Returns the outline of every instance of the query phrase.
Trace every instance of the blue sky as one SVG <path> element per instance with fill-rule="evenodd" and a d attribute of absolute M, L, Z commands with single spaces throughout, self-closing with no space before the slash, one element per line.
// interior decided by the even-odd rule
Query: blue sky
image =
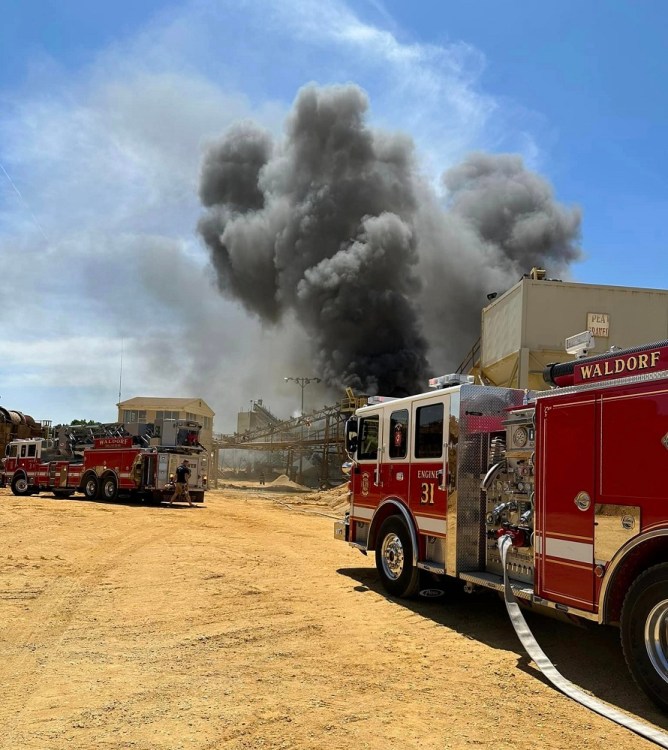
<path fill-rule="evenodd" d="M 113 421 L 120 385 L 123 395 L 199 395 L 214 407 L 218 430 L 234 429 L 234 413 L 259 397 L 282 416 L 294 408 L 298 395 L 283 384 L 283 375 L 308 374 L 309 351 L 294 330 L 268 331 L 217 292 L 195 227 L 198 217 L 197 182 L 203 147 L 239 120 L 252 119 L 279 138 L 297 92 L 304 84 L 356 83 L 368 93 L 370 126 L 407 133 L 414 141 L 421 170 L 439 191 L 441 173 L 473 151 L 521 154 L 526 165 L 551 183 L 558 202 L 582 209 L 582 259 L 570 267 L 574 281 L 666 289 L 668 284 L 662 221 L 668 210 L 666 134 L 668 62 L 665 51 L 668 5 L 657 0 L 619 2 L 437 1 L 361 0 L 346 3 L 309 0 L 90 3 L 82 0 L 3 0 L 0 33 L 0 249 L 5 289 L 20 290 L 24 302 L 2 309 L 0 405 L 57 422 L 80 418 Z M 314 402 L 331 401 L 337 394 L 313 391 Z M 268 382 L 267 361 L 276 375 Z"/>

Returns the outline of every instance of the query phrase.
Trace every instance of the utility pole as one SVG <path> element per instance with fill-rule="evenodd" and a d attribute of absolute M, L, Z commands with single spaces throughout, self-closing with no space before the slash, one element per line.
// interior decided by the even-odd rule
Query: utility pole
<path fill-rule="evenodd" d="M 300 437 L 299 466 L 298 482 L 301 483 L 302 479 L 303 457 L 303 451 L 304 429 L 303 423 L 304 413 L 304 389 L 312 382 L 319 383 L 322 379 L 315 377 L 285 377 L 284 382 L 295 382 L 301 387 L 301 410 L 300 414 L 301 418 L 300 431 Z"/>

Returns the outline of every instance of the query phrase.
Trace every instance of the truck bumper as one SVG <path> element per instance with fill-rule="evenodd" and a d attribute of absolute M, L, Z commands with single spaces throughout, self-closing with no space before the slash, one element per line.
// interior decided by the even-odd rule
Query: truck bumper
<path fill-rule="evenodd" d="M 349 541 L 349 524 L 347 516 L 346 519 L 341 521 L 336 521 L 334 525 L 334 538 L 343 541 Z"/>

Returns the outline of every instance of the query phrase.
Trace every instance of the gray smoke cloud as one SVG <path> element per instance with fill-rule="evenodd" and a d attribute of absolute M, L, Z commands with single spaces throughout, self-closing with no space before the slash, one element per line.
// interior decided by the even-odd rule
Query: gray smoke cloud
<path fill-rule="evenodd" d="M 493 155 L 478 153 L 471 155 L 464 163 L 446 171 L 443 181 L 451 197 L 450 210 L 470 223 L 483 241 L 497 249 L 497 257 L 507 268 L 515 273 L 526 269 L 528 264 L 534 265 L 548 262 L 560 271 L 580 255 L 573 241 L 578 236 L 581 218 L 579 211 L 568 210 L 556 203 L 550 186 L 539 176 L 526 170 L 520 157 L 516 155 Z"/>
<path fill-rule="evenodd" d="M 320 88 L 312 85 L 300 90 L 280 142 L 250 122 L 237 124 L 206 152 L 201 169 L 200 198 L 205 208 L 198 228 L 209 250 L 221 292 L 237 300 L 266 324 L 281 325 L 284 320 L 296 320 L 312 343 L 314 372 L 333 387 L 352 386 L 367 393 L 401 395 L 422 390 L 430 373 L 428 362 L 454 366 L 478 336 L 482 294 L 492 287 L 508 287 L 535 264 L 561 274 L 578 255 L 579 211 L 558 205 L 546 180 L 525 169 L 520 156 L 475 154 L 443 174 L 448 196 L 445 206 L 418 171 L 410 137 L 371 129 L 364 120 L 369 105 L 366 95 L 355 85 Z"/>
<path fill-rule="evenodd" d="M 441 206 L 429 189 L 422 192 L 418 217 L 419 237 L 420 274 L 424 281 L 420 298 L 425 335 L 432 346 L 430 352 L 430 363 L 436 372 L 449 372 L 458 366 L 479 338 L 482 307 L 487 304 L 487 293 L 503 293 L 534 267 L 544 268 L 553 279 L 568 276 L 569 265 L 580 256 L 579 244 L 581 216 L 579 208 L 568 208 L 558 203 L 548 182 L 539 175 L 526 169 L 520 155 L 475 153 L 444 173 L 442 182 L 447 191 L 447 203 Z"/>

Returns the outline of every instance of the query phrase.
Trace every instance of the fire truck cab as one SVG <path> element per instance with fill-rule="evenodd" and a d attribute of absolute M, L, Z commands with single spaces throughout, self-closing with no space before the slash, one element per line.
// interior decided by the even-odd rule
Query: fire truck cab
<path fill-rule="evenodd" d="M 466 590 L 485 588 L 503 591 L 505 574 L 519 602 L 533 609 L 564 613 L 570 618 L 620 626 L 624 656 L 637 683 L 661 708 L 668 709 L 668 484 L 668 341 L 550 366 L 544 376 L 556 388 L 540 392 L 470 384 L 436 383 L 438 390 L 359 408 L 346 426 L 346 444 L 350 459 L 350 508 L 344 520 L 335 524 L 334 535 L 366 553 L 373 550 L 381 583 L 392 596 L 405 597 L 417 593 L 425 573 L 441 577 L 443 582 L 460 581 Z M 497 541 L 506 536 L 512 541 L 504 565 Z"/>
<path fill-rule="evenodd" d="M 504 423 L 509 408 L 522 406 L 525 391 L 472 385 L 467 383 L 400 399 L 386 401 L 361 408 L 347 424 L 347 443 L 353 459 L 351 470 L 351 506 L 346 520 L 337 524 L 336 535 L 362 551 L 374 550 L 381 580 L 388 592 L 399 597 L 417 593 L 420 571 L 457 577 L 463 571 L 485 571 L 484 510 L 480 485 L 487 470 L 490 451 L 496 451 L 500 460 L 503 449 Z M 529 504 L 532 476 L 527 476 L 523 487 L 526 502 L 519 507 L 521 515 Z M 510 518 L 512 512 L 508 510 L 503 518 Z"/>

